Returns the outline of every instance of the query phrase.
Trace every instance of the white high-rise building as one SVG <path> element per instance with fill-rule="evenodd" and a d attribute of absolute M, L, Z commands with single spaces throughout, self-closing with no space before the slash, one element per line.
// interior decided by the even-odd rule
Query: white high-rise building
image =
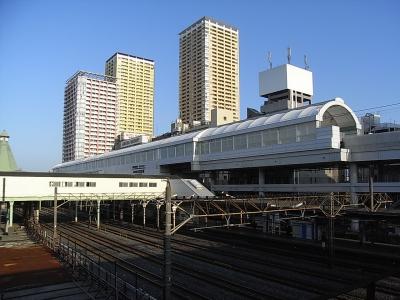
<path fill-rule="evenodd" d="M 104 153 L 110 151 L 113 147 L 116 135 L 117 107 L 117 87 L 116 78 L 82 71 L 77 71 L 66 83 L 64 98 L 63 148 L 62 161 L 66 162 Z"/>

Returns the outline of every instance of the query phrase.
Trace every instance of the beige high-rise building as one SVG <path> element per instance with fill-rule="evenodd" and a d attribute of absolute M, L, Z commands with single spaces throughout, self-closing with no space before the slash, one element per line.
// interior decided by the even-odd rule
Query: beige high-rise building
<path fill-rule="evenodd" d="M 123 133 L 125 137 L 140 135 L 143 134 L 153 136 L 154 89 L 154 61 L 147 59 L 117 52 L 106 61 L 105 72 L 106 75 L 116 77 L 118 84 L 118 107 L 117 134 Z"/>
<path fill-rule="evenodd" d="M 180 117 L 184 123 L 193 124 L 193 121 L 198 121 L 206 123 L 211 121 L 211 110 L 215 108 L 232 112 L 232 118 L 234 122 L 240 119 L 239 73 L 239 34 L 238 29 L 234 27 L 208 17 L 204 17 L 180 33 L 179 73 L 179 101 Z"/>
<path fill-rule="evenodd" d="M 104 153 L 110 151 L 113 147 L 116 135 L 117 101 L 117 91 L 116 78 L 82 71 L 77 71 L 71 78 L 67 80 L 64 95 L 63 147 L 62 161 L 66 162 Z"/>

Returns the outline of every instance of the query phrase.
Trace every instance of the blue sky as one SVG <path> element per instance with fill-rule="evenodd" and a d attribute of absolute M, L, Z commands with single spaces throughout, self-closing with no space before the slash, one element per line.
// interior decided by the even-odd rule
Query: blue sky
<path fill-rule="evenodd" d="M 19 167 L 24 170 L 45 171 L 61 161 L 63 105 L 63 94 L 65 81 L 78 70 L 103 73 L 105 60 L 118 51 L 152 59 L 156 61 L 155 84 L 155 128 L 156 134 L 168 131 L 170 123 L 178 114 L 178 33 L 204 15 L 216 18 L 239 28 L 241 116 L 245 117 L 246 107 L 259 108 L 263 101 L 258 95 L 258 72 L 267 67 L 266 53 L 271 50 L 274 65 L 284 63 L 288 46 L 292 47 L 292 63 L 303 67 L 303 55 L 307 54 L 311 69 L 314 73 L 314 102 L 341 97 L 355 110 L 400 102 L 400 1 L 263 1 L 249 0 L 223 1 L 219 0 L 185 1 L 112 1 L 70 0 L 66 1 L 0 0 L 0 129 L 6 129 L 11 136 L 10 142 Z M 389 109 L 375 109 L 388 121 L 399 120 L 400 106 Z"/>

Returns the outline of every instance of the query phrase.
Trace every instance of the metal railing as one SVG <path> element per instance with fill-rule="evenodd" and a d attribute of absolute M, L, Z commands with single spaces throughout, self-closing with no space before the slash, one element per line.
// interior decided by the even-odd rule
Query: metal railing
<path fill-rule="evenodd" d="M 117 260 L 110 260 L 96 252 L 70 238 L 69 236 L 59 234 L 55 240 L 53 234 L 50 230 L 30 221 L 27 225 L 27 232 L 33 239 L 42 244 L 53 251 L 57 258 L 63 263 L 66 268 L 72 275 L 76 283 L 88 287 L 87 289 L 81 288 L 92 300 L 100 295 L 106 299 L 152 300 L 157 299 L 138 287 L 138 274 L 121 266 Z M 131 283 L 122 277 L 131 278 L 134 283 Z"/>

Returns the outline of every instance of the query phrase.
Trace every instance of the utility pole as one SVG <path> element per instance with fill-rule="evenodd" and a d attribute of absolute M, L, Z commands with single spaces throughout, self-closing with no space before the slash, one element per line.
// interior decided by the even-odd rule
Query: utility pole
<path fill-rule="evenodd" d="M 371 212 L 375 211 L 374 210 L 374 186 L 373 188 L 374 182 L 374 166 L 372 163 L 369 167 L 369 184 L 370 202 Z"/>
<path fill-rule="evenodd" d="M 57 236 L 57 187 L 55 187 L 54 190 L 54 210 L 53 215 L 54 213 L 53 230 L 53 244 L 55 247 L 55 243 Z"/>
<path fill-rule="evenodd" d="M 329 250 L 328 248 L 329 254 L 329 265 L 332 269 L 333 265 L 333 262 L 335 254 L 334 245 L 334 240 L 335 230 L 334 223 L 335 217 L 334 206 L 335 204 L 334 199 L 334 195 L 331 191 L 330 196 L 330 210 L 328 222 L 328 238 L 329 240 L 328 244 Z"/>
<path fill-rule="evenodd" d="M 167 181 L 165 196 L 166 212 L 165 224 L 164 245 L 164 300 L 171 300 L 170 294 L 171 290 L 171 188 L 170 183 L 168 178 Z"/>

